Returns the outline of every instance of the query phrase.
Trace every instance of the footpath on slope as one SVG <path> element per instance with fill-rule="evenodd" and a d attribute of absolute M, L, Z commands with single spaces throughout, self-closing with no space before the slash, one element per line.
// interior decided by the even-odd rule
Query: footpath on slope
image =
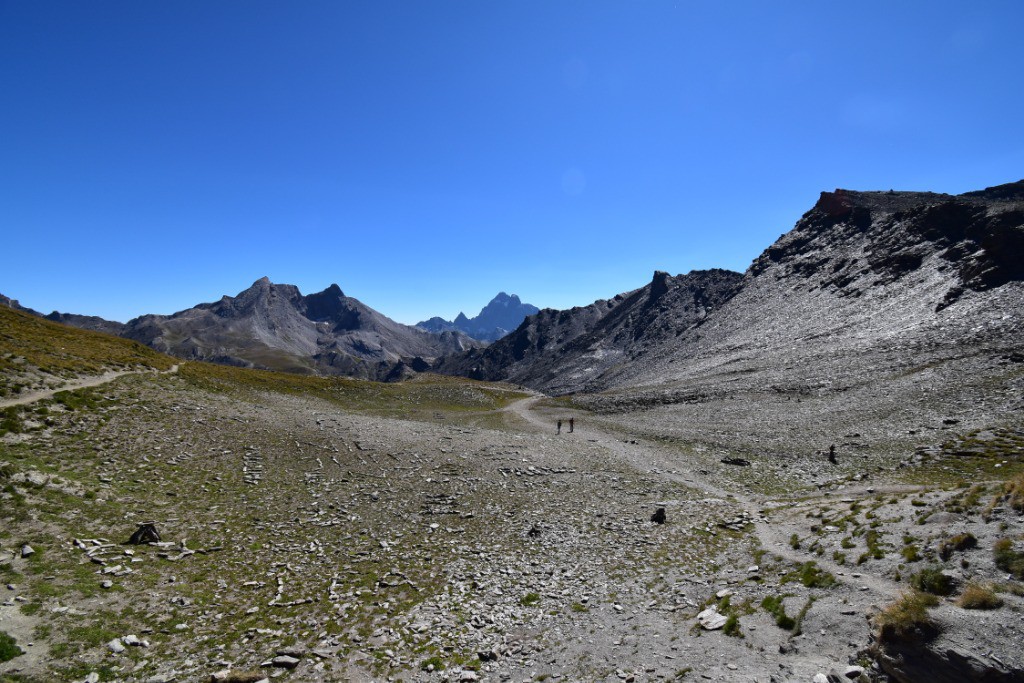
<path fill-rule="evenodd" d="M 800 565 L 807 561 L 807 554 L 795 551 L 790 545 L 788 537 L 763 518 L 761 511 L 768 499 L 756 499 L 741 493 L 720 488 L 703 478 L 696 467 L 686 470 L 686 476 L 669 471 L 690 463 L 669 460 L 659 449 L 634 438 L 628 446 L 620 439 L 588 424 L 585 428 L 588 439 L 602 446 L 635 467 L 643 467 L 652 473 L 698 489 L 712 497 L 735 500 L 753 522 L 760 545 L 764 550 L 789 562 Z M 901 585 L 882 577 L 861 573 L 851 577 L 848 567 L 841 566 L 823 557 L 815 557 L 814 561 L 822 568 L 835 575 L 838 580 L 856 589 L 866 589 L 884 599 L 895 597 L 901 590 Z M 556 429 L 556 423 L 533 412 L 535 405 L 546 397 L 536 396 L 515 401 L 504 410 L 513 413 L 538 430 L 547 433 Z M 806 497 L 805 502 L 814 500 L 831 501 L 835 499 L 825 496 Z"/>
<path fill-rule="evenodd" d="M 94 387 L 106 384 L 122 376 L 136 374 L 152 374 L 153 370 L 125 370 L 121 371 L 110 371 L 102 375 L 84 378 L 69 382 L 61 386 L 49 389 L 32 392 L 10 399 L 0 400 L 0 408 L 4 408 L 21 405 L 25 405 L 48 398 L 63 391 L 72 391 L 80 389 Z M 165 371 L 157 371 L 161 374 L 172 374 L 178 372 L 178 365 L 176 364 Z"/>

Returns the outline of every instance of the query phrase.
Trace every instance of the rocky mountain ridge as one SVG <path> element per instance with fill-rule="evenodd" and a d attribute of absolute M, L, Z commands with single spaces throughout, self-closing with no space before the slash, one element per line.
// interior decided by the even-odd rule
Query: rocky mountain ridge
<path fill-rule="evenodd" d="M 683 330 L 700 324 L 714 310 L 732 296 L 742 275 L 731 271 L 716 269 L 674 276 L 657 271 L 649 285 L 587 306 L 561 311 L 546 309 L 526 319 L 515 332 L 485 349 L 474 349 L 460 357 L 442 359 L 434 368 L 438 371 L 469 376 L 476 379 L 500 379 L 543 388 L 554 393 L 578 390 L 603 373 L 641 357 L 654 346 L 671 342 Z"/>
<path fill-rule="evenodd" d="M 1017 344 L 1024 260 L 1024 187 L 1024 181 L 955 196 L 920 192 L 826 192 L 795 226 L 761 254 L 742 276 L 724 271 L 699 272 L 674 278 L 658 273 L 648 287 L 564 312 L 545 311 L 528 319 L 515 333 L 486 348 L 438 362 L 438 371 L 492 380 L 508 380 L 553 393 L 592 392 L 627 387 L 688 385 L 741 370 L 750 384 L 817 382 L 819 372 L 838 353 L 878 353 L 901 348 L 910 363 L 909 349 L 925 347 L 956 355 L 970 343 L 994 344 L 996 355 Z M 847 365 L 852 377 L 864 369 Z M 974 327 L 983 319 L 982 334 Z"/>
<path fill-rule="evenodd" d="M 452 322 L 436 316 L 420 322 L 415 326 L 434 332 L 451 331 L 460 331 L 480 341 L 493 342 L 505 336 L 518 327 L 527 316 L 538 313 L 540 309 L 531 304 L 524 304 L 517 295 L 500 292 L 474 318 L 469 318 L 461 311 Z"/>
<path fill-rule="evenodd" d="M 346 296 L 337 284 L 333 284 L 321 292 L 303 296 L 295 285 L 275 284 L 265 277 L 234 297 L 225 296 L 217 302 L 201 304 L 169 316 L 147 315 L 128 321 L 123 335 L 175 356 L 238 365 L 304 372 L 312 371 L 380 379 L 392 373 L 397 362 L 419 358 L 418 367 L 437 357 L 474 347 L 478 344 L 458 331 L 435 334 L 395 322 L 357 300 Z"/>

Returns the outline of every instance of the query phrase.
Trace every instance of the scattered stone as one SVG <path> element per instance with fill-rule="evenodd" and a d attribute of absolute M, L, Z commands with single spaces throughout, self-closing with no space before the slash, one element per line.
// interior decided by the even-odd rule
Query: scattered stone
<path fill-rule="evenodd" d="M 161 542 L 161 538 L 155 526 L 155 521 L 140 522 L 136 530 L 131 536 L 128 543 L 134 545 L 139 545 L 149 543 L 157 543 Z"/>
<path fill-rule="evenodd" d="M 115 654 L 119 654 L 125 651 L 125 647 L 120 638 L 116 638 L 107 643 L 107 647 L 111 652 Z"/>
<path fill-rule="evenodd" d="M 711 607 L 699 613 L 697 616 L 698 623 L 706 630 L 714 630 L 721 629 L 727 621 L 727 617 L 719 613 L 716 607 Z"/>
<path fill-rule="evenodd" d="M 26 544 L 21 547 L 21 558 L 27 558 L 33 555 L 36 552 L 30 545 Z"/>
<path fill-rule="evenodd" d="M 270 660 L 271 666 L 280 668 L 293 669 L 297 667 L 301 660 L 296 657 L 288 655 L 279 655 Z"/>

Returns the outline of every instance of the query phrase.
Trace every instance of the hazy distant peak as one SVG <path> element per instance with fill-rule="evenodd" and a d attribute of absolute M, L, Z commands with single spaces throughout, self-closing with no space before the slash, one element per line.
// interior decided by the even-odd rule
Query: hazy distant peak
<path fill-rule="evenodd" d="M 459 330 L 478 340 L 485 341 L 496 341 L 518 327 L 526 317 L 540 311 L 537 307 L 529 304 L 523 304 L 518 296 L 501 291 L 473 318 L 469 318 L 462 312 L 451 322 L 435 317 L 417 324 L 417 326 L 430 331 L 439 332 L 446 330 Z"/>

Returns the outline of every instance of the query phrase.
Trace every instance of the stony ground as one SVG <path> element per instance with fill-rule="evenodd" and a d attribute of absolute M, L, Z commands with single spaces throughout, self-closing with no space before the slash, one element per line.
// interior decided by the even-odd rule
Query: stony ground
<path fill-rule="evenodd" d="M 1002 498 L 1003 482 L 1020 471 L 1024 434 L 1018 425 L 935 424 L 931 447 L 889 440 L 885 448 L 857 448 L 881 436 L 844 429 L 835 466 L 807 434 L 751 415 L 784 415 L 778 395 L 736 412 L 734 395 L 698 405 L 712 431 L 700 431 L 689 403 L 586 412 L 584 402 L 544 399 L 506 387 L 449 380 L 434 386 L 362 391 L 361 396 L 315 394 L 189 372 L 128 376 L 8 409 L 0 450 L 0 627 L 26 653 L 0 664 L 0 681 L 199 681 L 221 672 L 222 680 L 366 681 L 555 680 L 586 681 L 650 680 L 801 681 L 859 664 L 877 678 L 865 649 L 873 638 L 869 618 L 894 601 L 922 568 L 943 568 L 958 590 L 932 610 L 947 642 L 984 666 L 1003 673 L 1024 671 L 1020 642 L 1021 583 L 994 566 L 992 548 L 999 539 L 1020 539 L 1024 521 Z M 993 613 L 962 609 L 952 601 L 969 582 L 994 586 L 1003 605 Z M 163 542 L 136 546 L 124 544 L 140 522 L 153 520 Z M 774 451 L 791 448 L 791 459 L 759 458 L 751 440 L 758 428 Z M 943 541 L 970 532 L 977 542 L 971 548 L 943 549 Z M 556 434 L 555 420 L 576 417 L 575 432 Z M 729 435 L 727 413 L 747 415 Z M 657 508 L 665 508 L 665 524 L 650 521 Z M 722 457 L 742 458 L 750 464 L 723 465 Z"/>

